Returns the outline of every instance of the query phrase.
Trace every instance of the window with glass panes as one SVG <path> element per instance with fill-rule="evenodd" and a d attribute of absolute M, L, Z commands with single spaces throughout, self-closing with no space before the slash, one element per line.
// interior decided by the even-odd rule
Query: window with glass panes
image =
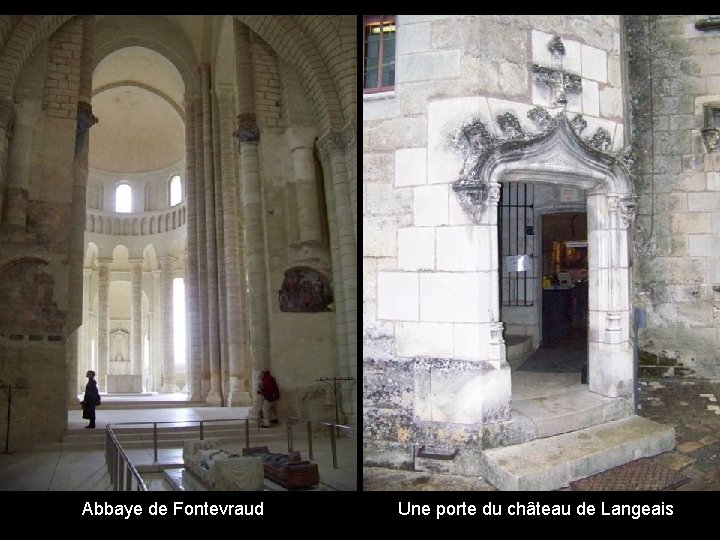
<path fill-rule="evenodd" d="M 364 17 L 364 70 L 363 93 L 370 93 L 393 90 L 395 81 L 395 58 L 396 24 L 394 15 L 370 15 Z"/>

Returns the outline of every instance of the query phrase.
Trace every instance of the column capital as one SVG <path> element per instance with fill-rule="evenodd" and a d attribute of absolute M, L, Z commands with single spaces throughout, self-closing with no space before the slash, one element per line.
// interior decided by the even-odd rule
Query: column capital
<path fill-rule="evenodd" d="M 143 258 L 129 258 L 128 261 L 130 265 L 131 268 L 138 266 L 142 267 L 144 260 Z"/>
<path fill-rule="evenodd" d="M 240 143 L 249 143 L 258 142 L 260 137 L 260 132 L 257 123 L 255 113 L 244 113 L 237 116 L 238 122 L 238 129 L 233 133 L 233 137 L 237 137 Z"/>
<path fill-rule="evenodd" d="M 94 271 L 92 268 L 83 268 L 83 276 L 86 277 L 90 277 Z"/>
<path fill-rule="evenodd" d="M 329 160 L 335 155 L 339 154 L 342 155 L 345 151 L 345 144 L 341 133 L 331 131 L 320 137 L 317 144 L 320 155 L 323 160 Z"/>
<path fill-rule="evenodd" d="M 111 257 L 97 257 L 96 261 L 97 261 L 98 268 L 102 266 L 107 267 L 113 262 L 113 258 Z"/>

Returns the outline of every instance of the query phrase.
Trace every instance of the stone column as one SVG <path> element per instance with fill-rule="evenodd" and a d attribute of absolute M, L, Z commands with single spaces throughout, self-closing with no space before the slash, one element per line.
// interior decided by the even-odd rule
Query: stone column
<path fill-rule="evenodd" d="M 220 123 L 219 129 L 222 206 L 224 237 L 224 264 L 226 280 L 225 289 L 228 352 L 229 383 L 228 406 L 246 406 L 251 404 L 251 398 L 248 389 L 248 382 L 244 375 L 244 366 L 246 360 L 243 356 L 245 323 L 244 311 L 245 307 L 242 302 L 242 291 L 244 282 L 242 273 L 239 240 L 240 222 L 238 214 L 237 187 L 238 180 L 236 173 L 235 153 L 232 135 L 234 129 L 233 120 L 235 116 L 234 95 L 228 94 L 218 98 L 219 119 Z"/>
<path fill-rule="evenodd" d="M 199 295 L 198 256 L 199 246 L 197 234 L 197 219 L 199 200 L 197 196 L 197 190 L 195 168 L 195 113 L 194 98 L 186 96 L 185 105 L 186 151 L 186 173 L 185 186 L 187 217 L 187 260 L 185 271 L 187 280 L 185 293 L 186 297 L 187 319 L 187 327 L 186 332 L 188 344 L 187 351 L 187 366 L 190 400 L 194 403 L 199 403 L 203 400 L 201 383 L 202 371 L 202 321 Z"/>
<path fill-rule="evenodd" d="M 104 257 L 98 257 L 97 261 L 98 269 L 98 311 L 97 315 L 98 325 L 98 366 L 96 379 L 100 390 L 104 391 L 106 387 L 106 376 L 108 371 L 109 353 L 109 286 L 110 282 L 109 267 L 112 262 L 112 258 Z"/>
<path fill-rule="evenodd" d="M 250 32 L 246 26 L 235 19 L 234 26 L 238 99 L 238 127 L 237 134 L 241 159 L 241 178 L 243 209 L 245 220 L 244 234 L 245 238 L 245 258 L 248 290 L 253 291 L 249 296 L 249 333 L 252 368 L 250 393 L 253 400 L 252 416 L 259 415 L 260 403 L 257 392 L 259 382 L 258 377 L 261 370 L 269 368 L 269 334 L 264 233 L 264 225 L 262 211 L 262 192 L 258 152 L 258 145 L 260 134 L 255 115 L 253 70 L 251 52 Z"/>
<path fill-rule="evenodd" d="M 131 270 L 131 323 L 130 332 L 131 346 L 130 357 L 132 374 L 142 374 L 142 271 L 143 259 L 130 259 L 129 262 Z"/>
<path fill-rule="evenodd" d="M 9 96 L 0 101 L 0 217 L 3 213 L 5 189 L 5 180 L 7 167 L 9 143 L 12 135 L 15 118 L 15 107 L 13 101 Z"/>
<path fill-rule="evenodd" d="M 307 128 L 289 128 L 286 133 L 292 156 L 293 178 L 296 188 L 298 241 L 302 244 L 318 244 L 321 240 L 321 236 L 315 168 L 315 163 L 313 151 L 315 134 L 315 130 Z"/>
<path fill-rule="evenodd" d="M 82 323 L 80 337 L 79 367 L 77 371 L 78 377 L 76 380 L 76 390 L 80 390 L 80 382 L 87 371 L 91 369 L 91 360 L 92 356 L 91 347 L 91 338 L 90 303 L 92 298 L 91 287 L 92 269 L 83 268 L 83 292 Z"/>
<path fill-rule="evenodd" d="M 218 299 L 217 260 L 215 214 L 215 190 L 213 170 L 212 135 L 212 126 L 209 65 L 204 63 L 201 67 L 202 103 L 203 122 L 202 126 L 204 159 L 205 235 L 205 242 L 206 256 L 204 262 L 207 268 L 208 333 L 208 351 L 210 371 L 210 390 L 205 400 L 208 405 L 221 406 L 223 401 L 220 383 L 220 366 L 218 320 Z"/>
<path fill-rule="evenodd" d="M 162 331 L 162 314 L 163 312 L 161 290 L 161 270 L 152 270 L 153 284 L 153 293 L 152 299 L 153 311 L 152 332 L 150 336 L 151 343 L 150 366 L 150 370 L 152 374 L 152 391 L 160 391 L 162 384 L 162 366 L 163 362 Z"/>
<path fill-rule="evenodd" d="M 356 275 L 357 271 L 356 248 L 345 163 L 345 148 L 341 135 L 331 132 L 321 138 L 318 145 L 325 172 L 331 180 L 329 183 L 333 193 L 336 239 L 339 258 L 341 283 L 333 283 L 336 291 L 341 288 L 342 306 L 336 306 L 336 315 L 344 324 L 345 359 L 339 366 L 339 372 L 354 377 L 357 369 L 357 290 Z M 351 405 L 350 401 L 343 393 L 343 399 Z"/>
<path fill-rule="evenodd" d="M 162 340 L 163 352 L 162 375 L 162 383 L 161 392 L 176 392 L 174 377 L 174 338 L 173 315 L 173 273 L 175 258 L 170 256 L 159 257 L 161 274 L 160 278 L 161 282 L 162 310 Z"/>
<path fill-rule="evenodd" d="M 10 109 L 6 107 L 5 122 L 9 122 L 13 127 L 12 139 L 8 143 L 7 157 L 3 180 L 5 180 L 3 202 L 2 223 L 3 227 L 12 231 L 25 233 L 26 228 L 28 196 L 28 187 L 33 155 L 33 132 L 40 116 L 40 103 L 34 100 L 26 100 L 25 106 L 19 110 L 16 116 L 14 108 Z"/>

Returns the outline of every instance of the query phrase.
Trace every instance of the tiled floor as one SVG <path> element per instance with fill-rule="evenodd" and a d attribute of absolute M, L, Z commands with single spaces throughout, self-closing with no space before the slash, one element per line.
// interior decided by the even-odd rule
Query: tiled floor
<path fill-rule="evenodd" d="M 99 491 L 111 489 L 103 450 L 81 450 L 54 449 L 50 450 L 19 452 L 7 455 L 0 454 L 0 490 L 42 490 Z M 96 423 L 97 427 L 93 434 L 102 434 L 107 423 L 132 422 L 181 422 L 191 420 L 245 417 L 248 408 L 187 407 L 183 408 L 151 409 L 98 409 Z M 318 464 L 321 480 L 333 489 L 342 490 L 357 490 L 357 439 L 342 437 L 338 439 L 338 469 L 333 468 L 330 439 L 324 432 L 314 436 L 314 461 Z M 261 437 L 266 437 L 271 450 L 277 452 L 287 451 L 286 426 L 281 425 L 259 432 Z M 131 448 L 126 451 L 133 465 L 151 465 L 154 460 L 152 448 L 137 449 Z M 84 435 L 92 430 L 84 430 L 87 421 L 81 419 L 81 410 L 68 410 L 68 423 L 70 431 Z M 182 464 L 182 450 L 178 448 L 159 448 L 157 462 Z M 307 458 L 307 441 L 298 427 L 294 432 L 294 449 L 302 451 L 303 459 Z M 148 475 L 148 487 L 152 489 L 167 489 L 168 487 L 157 474 Z M 255 438 L 252 444 L 262 444 L 263 438 Z M 242 445 L 232 445 L 228 448 L 239 450 Z"/>

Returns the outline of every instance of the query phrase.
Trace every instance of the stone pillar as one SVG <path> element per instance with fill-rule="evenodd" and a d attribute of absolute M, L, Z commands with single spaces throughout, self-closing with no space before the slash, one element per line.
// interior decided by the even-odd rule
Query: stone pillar
<path fill-rule="evenodd" d="M 244 304 L 242 302 L 242 293 L 244 282 L 241 264 L 241 255 L 239 243 L 240 220 L 238 214 L 236 162 L 232 133 L 234 129 L 233 120 L 235 116 L 234 96 L 230 94 L 218 97 L 218 104 L 221 177 L 222 208 L 224 237 L 224 252 L 226 317 L 227 327 L 229 382 L 228 406 L 246 406 L 251 404 L 251 398 L 248 389 L 248 382 L 244 374 L 245 359 L 243 355 L 245 348 L 244 340 L 245 330 Z"/>
<path fill-rule="evenodd" d="M 186 152 L 186 173 L 185 186 L 187 217 L 187 259 L 185 270 L 187 280 L 185 292 L 186 297 L 187 323 L 186 333 L 188 342 L 187 353 L 187 371 L 190 399 L 194 403 L 200 403 L 203 399 L 201 382 L 202 378 L 202 321 L 199 295 L 198 256 L 199 246 L 197 234 L 197 219 L 199 200 L 197 196 L 197 190 L 195 168 L 195 111 L 194 98 L 186 97 L 185 106 Z"/>
<path fill-rule="evenodd" d="M 174 379 L 174 338 L 173 315 L 173 274 L 175 258 L 170 256 L 159 257 L 161 274 L 160 278 L 161 282 L 162 310 L 162 342 L 163 352 L 162 375 L 162 383 L 161 392 L 177 392 Z"/>
<path fill-rule="evenodd" d="M 68 336 L 66 344 L 66 359 L 68 376 L 67 383 L 67 397 L 66 402 L 69 408 L 76 408 L 78 403 L 77 394 L 78 396 L 78 375 L 79 355 L 81 347 L 81 341 L 79 338 L 80 328 Z"/>
<path fill-rule="evenodd" d="M 258 143 L 260 134 L 255 115 L 253 70 L 251 54 L 250 32 L 246 26 L 235 19 L 234 26 L 238 99 L 238 126 L 237 134 L 241 159 L 241 178 L 243 209 L 245 220 L 244 234 L 246 271 L 249 294 L 249 333 L 252 370 L 250 391 L 253 402 L 252 415 L 258 417 L 261 403 L 257 393 L 259 371 L 269 368 L 269 333 L 264 234 L 264 224 L 262 212 L 262 193 L 258 151 Z"/>
<path fill-rule="evenodd" d="M 26 231 L 28 195 L 28 187 L 33 155 L 33 132 L 40 116 L 40 106 L 39 102 L 31 101 L 16 114 L 14 108 L 5 107 L 4 121 L 13 126 L 12 139 L 8 141 L 8 146 L 5 171 L 2 178 L 5 182 L 3 200 L 2 223 L 3 227 L 12 231 Z"/>
<path fill-rule="evenodd" d="M 131 349 L 130 353 L 131 369 L 131 374 L 142 374 L 142 271 L 143 259 L 130 259 L 129 262 L 131 270 L 131 320 L 130 329 Z"/>
<path fill-rule="evenodd" d="M 109 286 L 110 282 L 109 267 L 112 262 L 112 258 L 102 257 L 98 257 L 97 261 L 98 271 L 98 311 L 97 315 L 98 325 L 98 337 L 97 341 L 98 345 L 98 365 L 96 381 L 100 390 L 104 391 L 106 387 L 106 376 L 108 371 L 109 353 Z"/>
<path fill-rule="evenodd" d="M 339 256 L 341 283 L 334 283 L 335 290 L 341 289 L 342 306 L 336 306 L 336 318 L 338 315 L 345 326 L 339 330 L 345 334 L 345 358 L 338 367 L 340 373 L 355 376 L 357 369 L 357 288 L 356 278 L 357 268 L 355 239 L 345 163 L 345 149 L 341 135 L 331 132 L 321 138 L 318 145 L 325 172 L 331 180 L 330 185 L 333 197 L 337 248 Z M 346 395 L 347 389 L 343 390 L 343 400 L 352 406 Z"/>
<path fill-rule="evenodd" d="M 318 244 L 321 240 L 321 231 L 320 226 L 314 154 L 313 153 L 315 130 L 307 128 L 289 128 L 286 133 L 292 157 L 293 177 L 296 187 L 298 241 L 302 244 Z"/>
<path fill-rule="evenodd" d="M 15 107 L 13 101 L 9 96 L 0 101 L 0 217 L 3 213 L 5 186 L 5 180 L 7 167 L 9 143 L 12 135 L 15 118 Z"/>
<path fill-rule="evenodd" d="M 223 401 L 221 393 L 218 318 L 217 251 L 216 246 L 215 209 L 215 190 L 213 170 L 212 135 L 212 125 L 209 64 L 202 64 L 201 70 L 202 111 L 203 117 L 202 131 L 203 135 L 204 171 L 205 222 L 204 224 L 206 257 L 204 261 L 207 268 L 208 335 L 208 352 L 210 372 L 210 390 L 205 400 L 208 405 L 221 406 Z"/>
<path fill-rule="evenodd" d="M 152 332 L 150 336 L 151 347 L 150 360 L 150 370 L 152 374 L 153 383 L 151 387 L 153 391 L 159 391 L 162 387 L 162 371 L 163 359 L 162 332 L 162 320 L 163 306 L 161 291 L 161 270 L 152 270 L 153 284 L 153 294 L 152 298 L 153 312 Z"/>
<path fill-rule="evenodd" d="M 82 378 L 88 370 L 92 369 L 91 364 L 92 355 L 91 346 L 91 336 L 93 335 L 91 331 L 90 310 L 90 303 L 92 298 L 91 287 L 92 269 L 83 268 L 83 292 L 82 325 L 80 329 L 80 339 L 79 366 L 77 370 L 76 385 L 76 391 L 80 391 Z"/>

